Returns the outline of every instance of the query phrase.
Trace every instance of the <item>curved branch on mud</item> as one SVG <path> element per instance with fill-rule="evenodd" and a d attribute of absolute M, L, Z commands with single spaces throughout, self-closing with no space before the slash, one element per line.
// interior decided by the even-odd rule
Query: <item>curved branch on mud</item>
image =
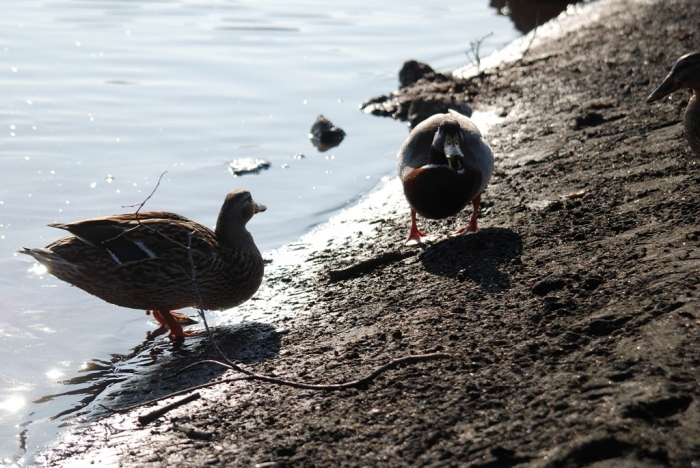
<path fill-rule="evenodd" d="M 376 369 L 364 377 L 353 381 L 330 384 L 308 384 L 255 373 L 234 364 L 230 364 L 215 360 L 202 360 L 189 365 L 178 371 L 174 376 L 195 366 L 208 363 L 215 364 L 245 374 L 245 376 L 225 379 L 207 383 L 170 393 L 161 397 L 137 404 L 121 408 L 112 408 L 103 404 L 99 405 L 112 413 L 124 413 L 168 399 L 197 390 L 215 386 L 220 384 L 246 380 L 248 381 L 255 380 L 301 389 L 335 391 L 361 387 L 370 382 L 383 373 L 400 365 L 448 358 L 452 355 L 445 353 L 429 353 L 431 354 L 412 355 L 392 360 Z M 146 425 L 172 409 L 199 398 L 199 393 L 190 396 L 147 414 L 138 418 L 141 425 Z M 152 414 L 158 415 L 150 419 L 145 417 Z"/>
<path fill-rule="evenodd" d="M 347 268 L 335 270 L 330 270 L 329 275 L 330 282 L 336 282 L 344 280 L 356 278 L 381 266 L 401 260 L 416 255 L 417 251 L 404 250 L 404 251 L 385 252 L 380 255 L 360 262 Z"/>
<path fill-rule="evenodd" d="M 164 415 L 171 410 L 195 400 L 200 398 L 200 393 L 193 393 L 184 398 L 145 414 L 138 417 L 138 422 L 142 425 L 146 425 L 156 420 L 160 417 Z"/>
<path fill-rule="evenodd" d="M 248 377 L 238 379 L 241 380 L 256 380 L 301 389 L 337 391 L 352 388 L 358 388 L 370 382 L 383 373 L 396 367 L 402 364 L 408 364 L 449 358 L 452 355 L 445 353 L 432 353 L 428 354 L 412 355 L 401 358 L 394 359 L 377 368 L 365 377 L 351 381 L 332 384 L 311 384 L 279 378 L 261 374 L 254 373 L 235 364 L 229 362 L 225 363 L 217 360 L 203 360 L 187 366 L 180 371 L 181 372 L 197 365 L 207 363 L 216 364 L 231 370 L 243 373 Z"/>

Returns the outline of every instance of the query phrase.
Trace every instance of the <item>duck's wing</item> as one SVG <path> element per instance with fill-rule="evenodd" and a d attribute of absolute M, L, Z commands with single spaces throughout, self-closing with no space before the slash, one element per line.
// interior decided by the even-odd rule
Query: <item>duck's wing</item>
<path fill-rule="evenodd" d="M 189 233 L 196 233 L 195 243 L 200 244 L 203 236 L 210 243 L 215 243 L 213 232 L 183 216 L 167 212 L 140 212 L 88 219 L 71 223 L 55 223 L 48 226 L 66 230 L 86 245 L 107 251 L 115 262 L 120 264 L 167 257 L 174 250 L 181 250 L 187 247 Z"/>
<path fill-rule="evenodd" d="M 422 122 L 413 128 L 408 137 L 404 142 L 397 155 L 397 168 L 399 176 L 403 178 L 407 171 L 424 166 L 430 162 L 430 149 L 436 132 L 441 122 L 448 118 L 447 114 L 435 114 Z"/>
<path fill-rule="evenodd" d="M 141 224 L 155 227 L 159 224 L 184 223 L 193 223 L 189 219 L 175 213 L 163 212 L 152 212 L 130 213 L 92 218 L 70 223 L 54 223 L 48 224 L 48 226 L 66 230 L 87 244 L 95 247 L 99 247 L 103 246 L 105 242 L 113 241 L 115 237 L 121 237 L 124 232 L 139 226 Z"/>

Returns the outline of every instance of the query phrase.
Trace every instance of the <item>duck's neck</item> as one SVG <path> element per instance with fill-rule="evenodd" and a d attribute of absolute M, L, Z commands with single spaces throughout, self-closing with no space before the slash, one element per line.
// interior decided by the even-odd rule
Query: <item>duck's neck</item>
<path fill-rule="evenodd" d="M 684 115 L 684 125 L 686 138 L 693 152 L 698 156 L 700 156 L 700 104 L 698 96 L 699 92 L 698 90 L 693 90 L 693 95 L 690 100 Z"/>
<path fill-rule="evenodd" d="M 440 145 L 434 144 L 430 148 L 429 158 L 430 160 L 430 164 L 439 165 L 448 165 L 448 161 L 443 148 Z"/>
<path fill-rule="evenodd" d="M 253 238 L 249 231 L 243 226 L 238 227 L 235 229 L 220 229 L 218 224 L 215 232 L 218 239 L 222 242 L 230 246 L 235 246 L 248 243 L 254 244 Z"/>

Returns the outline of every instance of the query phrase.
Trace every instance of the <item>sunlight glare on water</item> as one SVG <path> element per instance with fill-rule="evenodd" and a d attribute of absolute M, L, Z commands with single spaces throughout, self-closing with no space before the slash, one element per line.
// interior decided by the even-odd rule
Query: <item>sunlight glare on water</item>
<path fill-rule="evenodd" d="M 56 279 L 29 257 L 14 253 L 23 247 L 44 247 L 63 233 L 45 225 L 135 210 L 158 187 L 143 209 L 175 211 L 212 228 L 226 192 L 245 187 L 269 210 L 254 217 L 248 226 L 262 252 L 270 252 L 294 241 L 376 187 L 382 178 L 394 174 L 396 153 L 407 134 L 406 124 L 362 114 L 357 107 L 365 99 L 397 89 L 397 73 L 405 59 L 419 59 L 444 72 L 465 65 L 470 42 L 495 32 L 482 43 L 483 55 L 519 36 L 507 18 L 498 16 L 487 0 L 411 2 L 358 0 L 352 3 L 212 0 L 130 1 L 6 1 L 0 19 L 0 153 L 0 328 L 3 338 L 0 344 L 0 460 L 25 465 L 77 415 L 85 416 L 100 395 L 153 361 L 152 347 L 167 355 L 170 348 L 162 336 L 150 342 L 145 335 L 157 325 L 145 312 L 114 307 Z M 341 145 L 320 154 L 308 140 L 309 128 L 321 113 L 347 133 Z M 236 176 L 231 164 L 240 160 L 269 162 L 270 167 Z M 235 320 L 273 320 L 257 317 L 253 300 L 243 314 L 223 313 Z"/>
<path fill-rule="evenodd" d="M 24 407 L 26 403 L 25 398 L 21 396 L 11 396 L 5 400 L 0 403 L 0 410 L 5 411 L 12 413 L 16 413 Z"/>

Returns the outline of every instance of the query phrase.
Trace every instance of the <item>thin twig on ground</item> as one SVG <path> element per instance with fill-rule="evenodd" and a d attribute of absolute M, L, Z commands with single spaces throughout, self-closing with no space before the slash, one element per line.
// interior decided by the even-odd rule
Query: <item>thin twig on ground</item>
<path fill-rule="evenodd" d="M 525 57 L 528 53 L 529 52 L 532 45 L 537 34 L 539 26 L 539 11 L 537 12 L 536 23 L 535 27 L 532 31 L 530 39 L 527 46 L 523 52 L 519 60 L 520 64 L 524 61 Z"/>
<path fill-rule="evenodd" d="M 188 438 L 198 440 L 211 440 L 213 436 L 213 433 L 199 430 L 192 427 L 181 425 L 177 423 L 173 423 L 173 429 L 177 431 L 183 432 Z"/>
<path fill-rule="evenodd" d="M 194 366 L 206 363 L 216 364 L 231 370 L 243 373 L 249 378 L 246 380 L 257 380 L 266 382 L 300 389 L 323 390 L 335 391 L 353 388 L 359 388 L 375 379 L 377 377 L 387 371 L 397 367 L 402 364 L 409 364 L 434 360 L 445 359 L 452 357 L 449 353 L 430 353 L 428 354 L 411 355 L 392 360 L 375 369 L 369 374 L 364 377 L 352 381 L 330 384 L 310 384 L 302 382 L 288 380 L 270 376 L 254 373 L 233 363 L 226 359 L 226 363 L 215 360 L 202 360 L 185 367 L 180 372 L 184 371 Z"/>
<path fill-rule="evenodd" d="M 414 250 L 405 250 L 401 251 L 385 252 L 380 255 L 360 262 L 347 268 L 335 270 L 330 270 L 329 275 L 330 282 L 337 282 L 358 277 L 379 267 L 391 263 L 416 255 L 418 252 Z"/>
<path fill-rule="evenodd" d="M 445 353 L 432 353 L 428 354 L 413 355 L 393 360 L 377 368 L 364 377 L 353 381 L 335 384 L 307 384 L 253 373 L 234 364 L 230 364 L 215 360 L 200 360 L 181 369 L 172 376 L 177 375 L 193 367 L 203 364 L 211 363 L 246 374 L 245 376 L 229 378 L 203 384 L 178 391 L 141 403 L 120 408 L 112 408 L 103 404 L 99 405 L 112 413 L 124 413 L 168 399 L 197 390 L 211 387 L 221 384 L 247 380 L 259 380 L 275 384 L 302 389 L 337 391 L 352 388 L 359 388 L 370 382 L 383 373 L 400 365 L 448 358 L 452 356 Z M 183 401 L 183 404 L 190 401 Z"/>
<path fill-rule="evenodd" d="M 113 408 L 103 404 L 98 405 L 112 413 L 126 413 L 142 407 L 151 405 L 164 400 L 170 399 L 177 396 L 182 395 L 201 389 L 207 388 L 221 384 L 245 380 L 251 380 L 251 377 L 247 376 L 243 377 L 237 377 L 218 380 L 191 387 L 178 391 L 173 392 L 166 395 L 143 402 L 128 406 L 117 408 Z M 200 361 L 194 364 L 202 363 Z M 177 375 L 181 371 L 173 375 Z"/>
<path fill-rule="evenodd" d="M 171 410 L 195 400 L 200 398 L 200 393 L 193 393 L 181 399 L 138 417 L 138 422 L 144 426 L 154 421 L 165 414 Z"/>
<path fill-rule="evenodd" d="M 470 41 L 470 50 L 465 52 L 465 53 L 469 59 L 471 52 L 472 60 L 472 64 L 476 66 L 477 74 L 480 70 L 480 63 L 481 59 L 480 54 L 480 48 L 483 41 L 487 38 L 493 35 L 493 32 L 492 32 L 475 41 Z"/>

